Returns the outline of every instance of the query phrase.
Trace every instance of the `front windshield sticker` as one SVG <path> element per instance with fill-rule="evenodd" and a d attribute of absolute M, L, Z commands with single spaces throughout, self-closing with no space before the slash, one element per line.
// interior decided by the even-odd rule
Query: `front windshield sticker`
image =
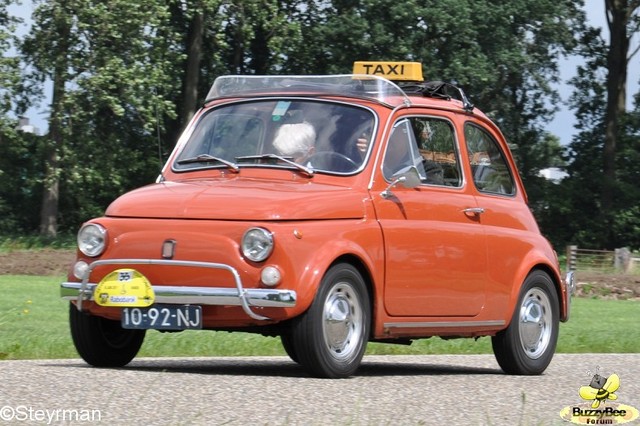
<path fill-rule="evenodd" d="M 279 101 L 272 112 L 272 121 L 276 122 L 280 120 L 283 115 L 285 115 L 291 103 L 290 101 Z"/>

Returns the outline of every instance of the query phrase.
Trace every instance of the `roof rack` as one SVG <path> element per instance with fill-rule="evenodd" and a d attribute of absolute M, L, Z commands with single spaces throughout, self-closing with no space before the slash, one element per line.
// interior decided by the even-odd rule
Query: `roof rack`
<path fill-rule="evenodd" d="M 407 95 L 416 94 L 426 97 L 436 98 L 449 100 L 455 98 L 461 101 L 463 105 L 463 109 L 468 112 L 472 111 L 474 106 L 469 100 L 463 90 L 453 84 L 440 81 L 423 81 L 422 64 L 418 62 L 392 61 L 356 61 L 353 68 L 355 73 L 361 73 L 369 75 L 376 75 L 381 76 L 397 84 Z"/>
<path fill-rule="evenodd" d="M 398 83 L 399 87 L 408 95 L 415 94 L 421 95 L 425 97 L 437 98 L 449 100 L 453 98 L 457 99 L 462 102 L 464 111 L 470 112 L 474 109 L 474 105 L 469 100 L 464 91 L 459 87 L 453 84 L 441 81 L 429 81 L 420 83 L 415 82 L 409 83 Z"/>

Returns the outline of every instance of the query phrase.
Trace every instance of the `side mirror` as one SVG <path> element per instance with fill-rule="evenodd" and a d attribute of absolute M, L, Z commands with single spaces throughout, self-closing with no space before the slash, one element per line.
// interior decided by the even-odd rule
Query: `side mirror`
<path fill-rule="evenodd" d="M 387 199 L 393 196 L 391 189 L 392 188 L 399 184 L 407 188 L 414 188 L 418 187 L 421 183 L 419 172 L 415 166 L 411 166 L 407 169 L 399 172 L 393 175 L 393 180 L 385 190 L 380 194 L 383 198 Z"/>

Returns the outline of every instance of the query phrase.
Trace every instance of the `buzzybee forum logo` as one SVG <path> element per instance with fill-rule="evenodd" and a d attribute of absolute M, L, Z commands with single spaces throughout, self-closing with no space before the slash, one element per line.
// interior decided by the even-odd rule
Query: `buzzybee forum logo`
<path fill-rule="evenodd" d="M 585 402 L 563 408 L 560 412 L 560 417 L 565 420 L 576 424 L 593 425 L 611 425 L 628 423 L 638 418 L 640 413 L 637 409 L 631 406 L 611 401 L 617 401 L 619 396 L 615 393 L 621 388 L 621 381 L 619 376 L 614 373 L 606 377 L 598 373 L 599 367 L 593 375 L 589 384 L 580 387 L 578 394 Z"/>

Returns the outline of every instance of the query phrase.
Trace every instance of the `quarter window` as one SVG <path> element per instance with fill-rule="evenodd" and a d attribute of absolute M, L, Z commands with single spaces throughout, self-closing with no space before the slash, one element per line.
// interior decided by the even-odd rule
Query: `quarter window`
<path fill-rule="evenodd" d="M 453 128 L 448 121 L 430 117 L 411 117 L 402 119 L 394 126 L 387 149 L 383 170 L 386 178 L 390 180 L 392 176 L 407 166 L 414 165 L 418 170 L 423 184 L 457 187 L 461 187 L 461 176 Z M 402 159 L 402 166 L 394 164 L 399 162 L 398 158 Z"/>
<path fill-rule="evenodd" d="M 509 167 L 502 152 L 494 138 L 487 132 L 475 125 L 467 123 L 465 127 L 465 136 L 470 165 L 473 175 L 473 180 L 476 187 L 480 192 L 509 195 L 515 194 L 515 187 Z"/>

